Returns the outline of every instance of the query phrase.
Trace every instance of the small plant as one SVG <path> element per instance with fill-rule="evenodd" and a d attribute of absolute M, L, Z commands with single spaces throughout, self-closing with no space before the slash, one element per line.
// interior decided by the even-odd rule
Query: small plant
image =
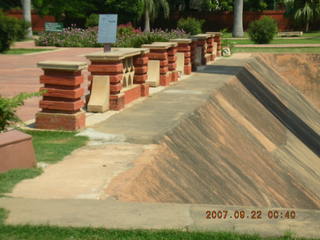
<path fill-rule="evenodd" d="M 265 16 L 259 20 L 254 21 L 249 25 L 248 32 L 250 38 L 254 43 L 261 44 L 267 44 L 271 42 L 276 34 L 277 34 L 278 30 L 277 24 L 275 20 L 269 17 Z"/>
<path fill-rule="evenodd" d="M 22 93 L 14 97 L 10 98 L 5 98 L 0 96 L 0 132 L 2 132 L 7 131 L 9 127 L 16 123 L 21 121 L 17 115 L 16 114 L 17 109 L 18 107 L 23 105 L 25 100 L 32 97 L 36 96 L 40 96 L 44 93 L 42 92 L 39 92 L 35 93 Z"/>
<path fill-rule="evenodd" d="M 189 17 L 187 18 L 182 18 L 179 20 L 177 25 L 179 29 L 183 29 L 184 31 L 193 35 L 200 34 L 202 31 L 202 25 L 204 24 L 204 20 L 200 20 L 193 18 Z"/>

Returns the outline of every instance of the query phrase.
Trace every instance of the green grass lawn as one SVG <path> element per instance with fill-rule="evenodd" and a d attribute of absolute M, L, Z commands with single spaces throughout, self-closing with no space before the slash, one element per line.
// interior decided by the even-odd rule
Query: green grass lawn
<path fill-rule="evenodd" d="M 0 228 L 1 230 L 1 225 L 3 225 L 5 221 L 6 217 L 7 219 L 8 211 L 7 210 L 0 208 Z"/>
<path fill-rule="evenodd" d="M 231 233 L 196 232 L 174 231 L 156 230 L 158 231 L 144 230 L 108 230 L 100 228 L 82 228 L 60 227 L 38 226 L 14 226 L 2 225 L 0 228 L 0 239 L 17 240 L 263 240 L 261 239 L 270 240 L 292 240 L 297 238 L 290 237 L 290 235 L 278 238 L 263 238 L 256 235 L 242 235 Z"/>
<path fill-rule="evenodd" d="M 320 38 L 320 31 L 317 31 L 313 32 L 305 33 L 300 37 L 308 38 L 312 38 L 316 37 Z M 232 33 L 230 32 L 226 32 L 228 33 L 224 33 L 223 36 L 225 38 L 232 38 Z M 249 38 L 249 36 L 247 32 L 244 33 L 244 38 Z M 284 37 L 280 37 L 276 36 L 276 38 L 283 39 L 287 39 Z"/>
<path fill-rule="evenodd" d="M 275 39 L 269 44 L 320 44 L 320 36 L 318 37 L 306 39 Z M 229 41 L 235 44 L 253 44 L 255 43 L 248 39 L 230 39 Z"/>
<path fill-rule="evenodd" d="M 255 53 L 253 52 L 260 53 L 258 52 L 265 53 L 318 53 L 319 55 L 320 51 L 320 47 L 308 47 L 302 48 L 304 47 L 298 48 L 288 48 L 284 47 L 279 48 L 261 47 L 256 47 L 252 48 L 248 47 L 236 47 L 231 51 L 234 53 Z"/>
<path fill-rule="evenodd" d="M 24 131 L 33 136 L 33 143 L 37 160 L 39 162 L 51 163 L 55 163 L 61 160 L 66 156 L 70 154 L 72 151 L 85 145 L 88 139 L 87 137 L 79 136 L 75 136 L 76 132 L 66 132 L 44 131 Z M 0 197 L 12 191 L 13 187 L 19 182 L 25 179 L 33 178 L 41 174 L 42 170 L 38 168 L 31 169 L 16 169 L 0 174 Z"/>
<path fill-rule="evenodd" d="M 29 48 L 31 49 L 27 48 L 14 48 L 4 52 L 3 54 L 14 55 L 18 55 L 32 53 L 36 53 L 46 51 L 50 51 L 55 49 L 49 48 L 39 48 L 35 49 Z"/>

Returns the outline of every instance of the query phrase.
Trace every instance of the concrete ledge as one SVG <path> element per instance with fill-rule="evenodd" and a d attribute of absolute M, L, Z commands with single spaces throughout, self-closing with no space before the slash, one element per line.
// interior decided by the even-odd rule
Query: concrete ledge
<path fill-rule="evenodd" d="M 192 42 L 192 41 L 193 40 L 189 39 L 185 38 L 187 39 L 172 39 L 169 41 L 174 42 L 188 44 Z"/>
<path fill-rule="evenodd" d="M 87 63 L 83 62 L 64 61 L 42 61 L 37 64 L 38 67 L 44 69 L 65 70 L 68 71 L 79 71 L 87 68 Z"/>
<path fill-rule="evenodd" d="M 144 50 L 132 48 L 120 48 L 122 49 L 113 48 L 111 52 L 105 52 L 107 53 L 101 52 L 97 53 L 87 54 L 86 57 L 87 58 L 91 61 L 119 61 L 129 57 L 134 57 L 132 56 L 140 55 L 143 50 L 144 52 Z"/>

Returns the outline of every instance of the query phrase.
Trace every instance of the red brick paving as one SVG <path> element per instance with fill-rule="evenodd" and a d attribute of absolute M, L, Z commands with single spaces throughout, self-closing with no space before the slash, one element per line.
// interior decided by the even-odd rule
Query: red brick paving
<path fill-rule="evenodd" d="M 102 51 L 102 49 L 96 48 L 68 48 L 64 49 L 60 49 L 56 51 L 44 53 L 39 53 L 31 55 L 6 55 L 0 54 L 0 95 L 7 97 L 10 97 L 22 92 L 37 92 L 41 86 L 39 82 L 39 77 L 42 73 L 41 69 L 37 68 L 36 64 L 40 61 L 51 60 L 74 61 L 84 61 L 88 62 L 85 57 L 80 55 L 95 52 Z M 24 121 L 25 121 L 35 118 L 35 113 L 39 111 L 39 98 L 32 98 L 34 99 L 27 100 L 25 105 L 18 110 L 18 116 Z M 32 43 L 29 42 L 21 43 L 19 47 L 32 47 Z M 87 78 L 85 78 L 85 85 L 87 85 Z M 85 71 L 85 75 L 87 75 L 87 71 Z"/>

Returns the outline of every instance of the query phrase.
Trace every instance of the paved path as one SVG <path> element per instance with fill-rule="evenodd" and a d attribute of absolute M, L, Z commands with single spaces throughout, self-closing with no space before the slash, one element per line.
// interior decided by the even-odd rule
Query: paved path
<path fill-rule="evenodd" d="M 294 48 L 303 47 L 320 47 L 320 44 L 319 42 L 319 44 L 236 44 L 235 47 L 241 48 L 241 47 L 245 48 L 243 47 L 257 48 L 261 47 L 272 48 L 286 48 L 290 47 Z M 320 42 L 320 39 L 319 41 Z"/>
<path fill-rule="evenodd" d="M 43 200 L 8 198 L 2 198 L 0 201 L 0 207 L 5 208 L 10 211 L 6 224 L 29 224 L 34 225 L 47 224 L 56 226 L 95 227 L 104 227 L 108 229 L 175 229 L 187 231 L 219 231 L 254 234 L 255 233 L 265 236 L 283 236 L 289 232 L 297 237 L 320 238 L 320 211 L 314 210 L 298 210 L 275 208 L 258 208 L 233 206 L 190 204 L 158 203 L 146 203 L 120 202 L 112 199 L 102 200 Z M 207 219 L 207 211 L 214 211 L 227 211 L 227 217 L 220 219 Z M 270 210 L 279 212 L 279 219 L 268 219 L 268 213 Z M 245 217 L 242 219 L 235 219 L 236 211 L 245 211 Z M 253 214 L 252 211 L 261 211 L 261 219 L 252 219 Z M 287 212 L 291 213 L 295 213 L 295 219 L 286 219 L 285 215 Z"/>
<path fill-rule="evenodd" d="M 35 45 L 35 41 L 33 40 L 27 40 L 29 41 L 16 42 L 10 47 L 13 48 L 55 48 L 57 47 L 45 46 L 37 46 Z"/>
<path fill-rule="evenodd" d="M 41 86 L 39 82 L 39 77 L 42 73 L 41 69 L 37 68 L 36 64 L 40 61 L 51 60 L 80 61 L 86 61 L 86 59 L 83 55 L 88 53 L 100 51 L 96 48 L 60 48 L 50 52 L 19 55 L 6 55 L 0 54 L 0 95 L 7 97 L 10 97 L 22 92 L 33 92 L 38 91 Z M 35 114 L 38 110 L 38 106 L 39 98 L 33 98 L 26 101 L 26 105 L 18 110 L 18 116 L 21 117 L 23 121 L 26 121 L 34 118 Z M 29 42 L 24 42 L 20 44 L 32 44 Z"/>

